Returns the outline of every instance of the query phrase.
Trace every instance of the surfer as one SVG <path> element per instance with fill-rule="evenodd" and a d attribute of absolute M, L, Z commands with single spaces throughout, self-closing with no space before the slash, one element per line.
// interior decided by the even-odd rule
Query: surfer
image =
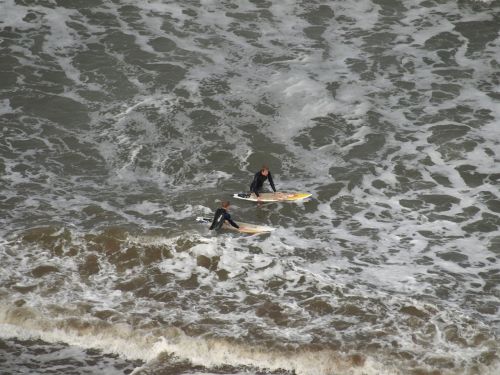
<path fill-rule="evenodd" d="M 268 180 L 271 187 L 274 192 L 276 193 L 276 189 L 274 183 L 271 173 L 269 169 L 265 164 L 254 176 L 254 178 L 250 186 L 250 191 L 256 195 L 258 200 L 260 200 L 259 190 L 260 191 L 261 191 L 263 186 L 263 183 L 267 180 Z"/>
<path fill-rule="evenodd" d="M 228 210 L 230 206 L 230 202 L 228 201 L 223 201 L 222 203 L 222 207 L 217 209 L 214 215 L 214 217 L 211 225 L 209 229 L 212 230 L 216 230 L 220 229 L 223 225 L 226 220 L 231 226 L 232 226 L 238 229 L 240 229 L 239 225 L 234 222 L 231 218 L 230 214 L 226 211 Z"/>

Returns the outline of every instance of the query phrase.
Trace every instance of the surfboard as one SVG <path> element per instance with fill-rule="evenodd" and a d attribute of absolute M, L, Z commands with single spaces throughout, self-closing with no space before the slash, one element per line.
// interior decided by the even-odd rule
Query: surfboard
<path fill-rule="evenodd" d="M 276 229 L 275 228 L 267 226 L 253 224 L 241 222 L 237 221 L 237 223 L 240 227 L 239 229 L 232 226 L 230 224 L 224 223 L 222 228 L 225 229 L 234 231 L 242 233 L 253 234 L 259 234 L 268 233 Z M 197 217 L 196 220 L 197 222 L 209 225 L 211 224 L 212 220 L 211 218 L 201 217 Z"/>
<path fill-rule="evenodd" d="M 262 202 L 270 202 L 293 201 L 299 201 L 307 198 L 311 196 L 312 194 L 304 192 L 278 192 L 274 193 L 270 192 L 265 192 L 259 194 Z M 249 201 L 258 202 L 256 195 L 252 193 L 236 193 L 232 195 L 235 198 L 244 200 Z"/>

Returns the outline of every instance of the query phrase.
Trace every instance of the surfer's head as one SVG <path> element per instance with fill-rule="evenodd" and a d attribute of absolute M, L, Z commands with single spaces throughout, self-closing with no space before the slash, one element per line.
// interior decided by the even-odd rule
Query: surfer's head
<path fill-rule="evenodd" d="M 223 201 L 222 203 L 222 207 L 225 209 L 229 208 L 230 204 L 230 202 L 228 201 Z"/>
<path fill-rule="evenodd" d="M 267 165 L 263 165 L 261 169 L 261 173 L 263 176 L 267 176 L 269 173 L 269 167 Z"/>

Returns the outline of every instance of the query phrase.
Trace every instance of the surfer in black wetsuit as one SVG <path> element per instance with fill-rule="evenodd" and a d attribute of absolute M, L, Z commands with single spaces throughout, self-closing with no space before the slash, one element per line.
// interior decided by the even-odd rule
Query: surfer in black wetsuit
<path fill-rule="evenodd" d="M 222 207 L 217 209 L 214 215 L 214 218 L 211 225 L 209 229 L 212 230 L 216 230 L 220 229 L 223 225 L 225 221 L 229 222 L 229 224 L 238 229 L 240 228 L 231 218 L 230 214 L 226 211 L 228 210 L 230 205 L 229 201 L 223 201 L 222 203 Z"/>
<path fill-rule="evenodd" d="M 267 166 L 263 166 L 260 171 L 257 172 L 254 176 L 254 178 L 250 186 L 250 191 L 256 195 L 258 200 L 260 200 L 259 192 L 262 190 L 263 184 L 266 180 L 268 180 L 271 187 L 276 194 L 276 190 L 273 179 L 268 167 Z"/>

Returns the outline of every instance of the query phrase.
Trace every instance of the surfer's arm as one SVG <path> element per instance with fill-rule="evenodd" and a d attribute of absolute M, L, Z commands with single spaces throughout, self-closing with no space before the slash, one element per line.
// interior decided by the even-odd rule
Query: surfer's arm
<path fill-rule="evenodd" d="M 238 229 L 240 228 L 239 225 L 234 222 L 231 218 L 230 214 L 226 213 L 224 216 L 224 218 L 228 223 L 229 221 L 230 225 Z"/>
<path fill-rule="evenodd" d="M 270 185 L 274 192 L 276 192 L 276 190 L 272 176 L 270 171 L 269 171 L 267 176 L 269 181 Z"/>

